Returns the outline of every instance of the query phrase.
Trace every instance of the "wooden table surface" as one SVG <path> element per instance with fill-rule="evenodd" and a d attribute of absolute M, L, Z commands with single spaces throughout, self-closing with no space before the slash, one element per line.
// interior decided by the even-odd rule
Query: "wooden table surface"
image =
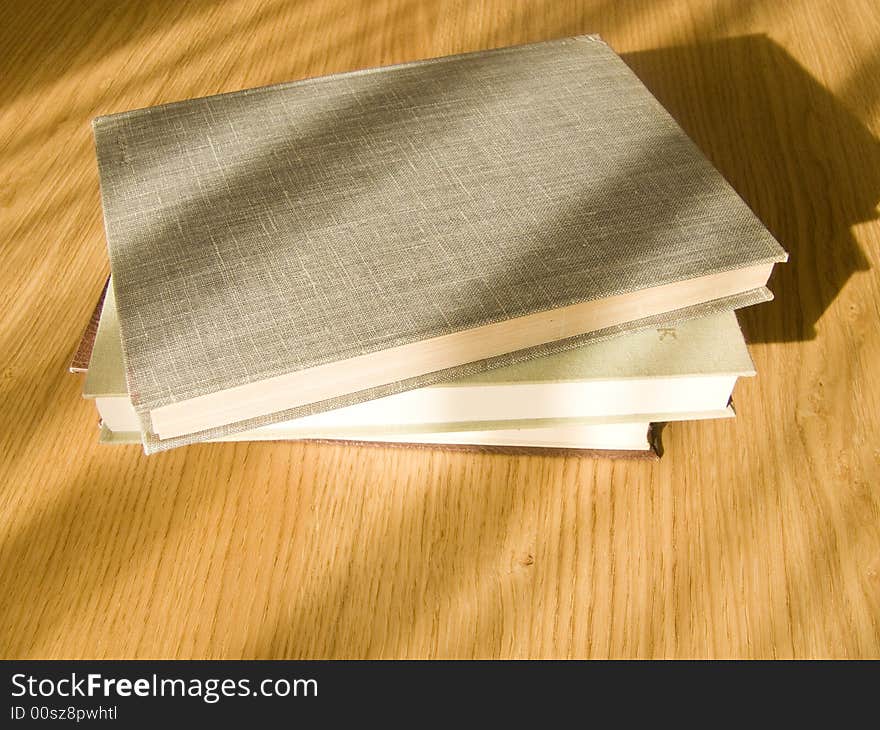
<path fill-rule="evenodd" d="M 10 1 L 0 9 L 0 313 L 0 657 L 349 658 L 382 657 L 880 657 L 880 351 L 878 269 L 880 254 L 880 8 L 875 0 L 851 1 L 464 2 L 327 0 L 198 2 Z M 793 255 L 771 280 L 777 299 L 742 315 L 760 376 L 738 385 L 736 421 L 673 424 L 662 431 L 666 454 L 659 463 L 296 444 L 211 444 L 145 457 L 139 447 L 99 446 L 93 405 L 80 399 L 81 380 L 65 369 L 108 271 L 90 123 L 93 116 L 179 99 L 382 64 L 596 31 L 615 47 Z"/>

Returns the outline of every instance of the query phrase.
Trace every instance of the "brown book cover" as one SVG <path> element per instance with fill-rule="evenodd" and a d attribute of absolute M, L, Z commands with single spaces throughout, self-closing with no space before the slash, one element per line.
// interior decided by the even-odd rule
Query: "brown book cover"
<path fill-rule="evenodd" d="M 362 441 L 346 441 L 330 439 L 310 439 L 310 443 L 341 445 L 346 444 L 361 446 L 400 448 L 410 450 L 436 450 L 457 452 L 508 455 L 558 456 L 563 457 L 601 458 L 658 461 L 663 452 L 660 443 L 660 430 L 652 423 L 647 434 L 651 449 L 643 450 L 586 449 L 552 447 L 444 444 Z"/>
<path fill-rule="evenodd" d="M 89 365 L 104 301 L 109 283 L 109 277 L 103 287 L 96 305 L 92 313 L 89 321 L 81 337 L 77 348 L 69 365 L 69 371 L 73 373 L 83 373 L 87 372 Z"/>

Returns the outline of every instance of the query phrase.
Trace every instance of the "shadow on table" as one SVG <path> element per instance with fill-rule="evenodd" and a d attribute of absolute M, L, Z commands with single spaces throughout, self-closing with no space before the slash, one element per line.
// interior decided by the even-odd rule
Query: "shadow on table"
<path fill-rule="evenodd" d="M 876 206 L 880 197 L 880 145 L 867 128 L 783 49 L 764 35 L 750 35 L 691 45 L 623 54 L 626 61 L 790 253 L 789 263 L 777 267 L 769 285 L 776 296 L 775 302 L 742 311 L 741 321 L 750 342 L 780 342 L 810 340 L 816 336 L 816 324 L 854 272 L 868 270 L 868 264 L 850 230 L 853 225 L 877 218 Z"/>

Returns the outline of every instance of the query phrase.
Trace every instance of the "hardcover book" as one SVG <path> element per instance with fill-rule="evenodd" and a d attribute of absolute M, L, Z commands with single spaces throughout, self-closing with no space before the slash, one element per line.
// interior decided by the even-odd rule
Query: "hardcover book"
<path fill-rule="evenodd" d="M 297 419 L 210 439 L 220 441 L 325 441 L 519 453 L 562 453 L 581 456 L 619 457 L 657 454 L 649 422 L 733 417 L 729 397 L 737 377 L 754 375 L 754 368 L 733 312 L 720 313 L 628 334 L 453 381 Z M 113 286 L 95 309 L 96 332 L 83 335 L 92 354 L 83 388 L 84 397 L 94 400 L 101 418 L 100 441 L 112 444 L 140 443 L 139 421 L 127 393 Z"/>
<path fill-rule="evenodd" d="M 541 436 L 535 429 L 559 429 L 586 425 L 722 418 L 733 415 L 728 405 L 737 379 L 756 374 L 734 312 L 728 311 L 622 335 L 561 352 L 443 383 L 234 434 L 236 440 L 313 438 L 379 440 L 430 438 L 432 443 L 451 442 L 454 432 L 493 432 L 530 429 L 530 438 Z M 83 386 L 83 397 L 94 400 L 104 426 L 113 433 L 138 433 L 140 421 L 127 393 L 115 299 L 112 286 L 100 306 L 91 359 Z"/>
<path fill-rule="evenodd" d="M 587 423 L 581 419 L 550 419 L 542 418 L 488 423 L 483 416 L 472 422 L 439 423 L 438 416 L 447 417 L 449 404 L 429 398 L 426 412 L 414 413 L 412 403 L 396 403 L 406 393 L 364 404 L 233 434 L 211 441 L 300 441 L 472 451 L 509 454 L 555 454 L 584 457 L 659 459 L 659 431 L 643 418 L 633 416 Z M 83 390 L 84 397 L 95 401 L 100 417 L 99 442 L 107 444 L 140 444 L 139 421 L 127 395 L 113 290 L 107 281 L 72 362 L 84 364 L 69 367 L 71 372 L 86 373 Z M 553 363 L 554 356 L 549 356 L 539 380 L 545 383 L 554 372 L 574 374 L 575 363 Z M 525 376 L 515 366 L 488 372 L 483 377 L 499 374 L 498 385 L 515 384 Z M 689 414 L 688 418 L 724 418 L 734 416 L 732 406 L 722 409 Z M 325 429 L 310 420 L 327 416 L 334 424 Z M 472 395 L 486 388 L 476 379 L 467 392 Z M 666 328 L 658 336 L 677 338 L 675 328 Z M 727 353 L 737 357 L 735 344 Z M 357 411 L 366 407 L 372 409 L 362 414 Z M 383 406 L 374 410 L 370 404 Z M 746 369 L 752 365 L 747 358 Z"/>
<path fill-rule="evenodd" d="M 351 405 L 578 346 L 589 339 L 644 325 L 650 318 L 701 305 L 730 308 L 730 297 L 762 298 L 773 264 L 787 257 L 772 236 L 617 55 L 598 38 L 586 36 L 328 76 L 100 117 L 94 123 L 105 223 L 128 384 L 147 452 Z"/>

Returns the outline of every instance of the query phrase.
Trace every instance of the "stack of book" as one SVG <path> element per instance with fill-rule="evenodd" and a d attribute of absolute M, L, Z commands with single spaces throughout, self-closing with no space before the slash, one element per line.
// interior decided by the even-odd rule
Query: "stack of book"
<path fill-rule="evenodd" d="M 597 37 L 585 36 L 312 79 L 100 117 L 93 122 L 112 278 L 78 354 L 76 369 L 87 370 L 83 395 L 96 401 L 103 442 L 141 442 L 148 453 L 201 441 L 317 439 L 508 449 L 546 448 L 650 455 L 652 422 L 731 417 L 730 397 L 737 378 L 755 373 L 733 309 L 770 299 L 765 282 L 786 253 L 617 55 Z"/>

